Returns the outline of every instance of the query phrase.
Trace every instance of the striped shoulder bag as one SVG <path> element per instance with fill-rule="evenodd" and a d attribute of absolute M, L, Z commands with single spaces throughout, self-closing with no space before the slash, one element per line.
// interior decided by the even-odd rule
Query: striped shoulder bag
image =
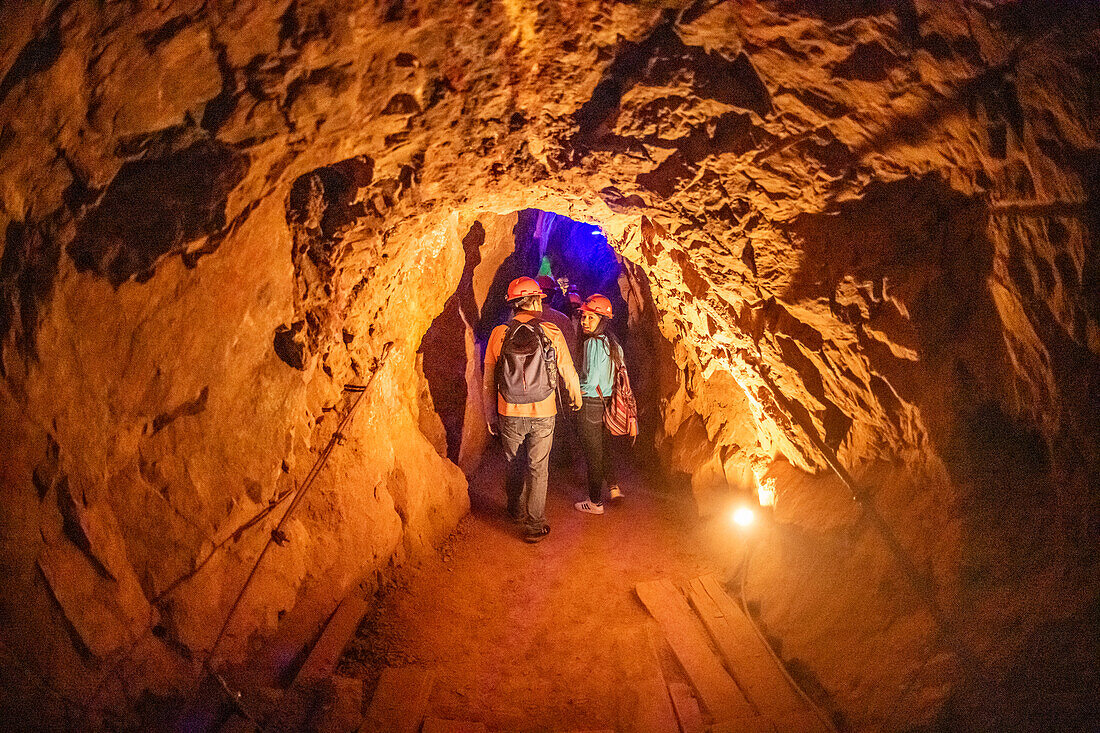
<path fill-rule="evenodd" d="M 616 371 L 614 379 L 612 397 L 605 402 L 604 423 L 611 435 L 629 435 L 636 438 L 638 431 L 637 409 L 625 364 Z"/>

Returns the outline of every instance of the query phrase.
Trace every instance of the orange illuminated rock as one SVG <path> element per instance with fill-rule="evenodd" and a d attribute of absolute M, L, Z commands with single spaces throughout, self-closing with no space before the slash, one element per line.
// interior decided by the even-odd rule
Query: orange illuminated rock
<path fill-rule="evenodd" d="M 250 521 L 302 482 L 349 404 L 346 385 L 364 384 L 386 342 L 395 344 L 361 408 L 238 612 L 215 663 L 237 666 L 316 596 L 342 597 L 352 585 L 431 549 L 469 507 L 462 470 L 472 471 L 486 436 L 464 419 L 454 446 L 416 355 L 430 326 L 462 283 L 480 309 L 506 250 L 499 218 L 530 207 L 600 224 L 629 266 L 622 283 L 643 347 L 630 357 L 654 357 L 642 420 L 702 506 L 773 471 L 778 496 L 773 554 L 764 555 L 748 585 L 769 631 L 817 679 L 855 729 L 925 725 L 959 702 L 973 671 L 942 662 L 939 633 L 881 542 L 823 473 L 831 453 L 860 480 L 958 628 L 958 636 L 1003 681 L 1006 700 L 1026 691 L 1029 714 L 1050 717 L 1090 699 L 1082 643 L 1095 596 L 1100 373 L 1097 134 L 1098 10 L 1092 5 L 946 2 L 737 3 L 181 2 L 125 10 L 84 0 L 37 9 L 0 5 L 0 548 L 5 560 L 0 629 L 7 649 L 94 713 L 175 685 L 145 662 L 157 648 L 196 674 L 272 525 Z M 90 559 L 43 525 L 62 526 L 55 485 L 60 471 L 130 581 L 66 569 Z M 450 345 L 464 355 L 451 365 L 455 386 L 478 383 L 473 334 Z M 63 709 L 38 711 L 35 691 L 13 684 L 14 706 L 35 710 L 43 727 L 72 725 Z M 90 619 L 70 618 L 83 598 L 109 609 L 101 639 Z M 132 629 L 134 585 L 160 616 Z M 1035 691 L 1054 680 L 1086 679 L 1046 697 Z M 462 242 L 480 221 L 478 266 Z"/>

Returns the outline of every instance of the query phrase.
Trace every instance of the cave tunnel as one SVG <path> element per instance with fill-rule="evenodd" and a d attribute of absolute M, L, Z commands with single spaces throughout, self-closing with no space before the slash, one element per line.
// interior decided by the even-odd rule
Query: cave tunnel
<path fill-rule="evenodd" d="M 1100 729 L 1100 114 L 1100 5 L 1065 1 L 509 0 L 301 0 L 135 3 L 32 0 L 0 4 L 0 722 L 5 730 L 628 731 L 1094 731 Z M 575 510 L 587 490 L 572 412 L 559 410 L 545 509 L 551 532 L 528 544 L 506 514 L 502 449 L 485 422 L 482 365 L 492 329 L 512 317 L 504 301 L 511 280 L 539 274 L 568 277 L 581 296 L 608 295 L 638 408 L 638 439 L 613 438 L 614 480 L 625 495 L 596 515 Z"/>
<path fill-rule="evenodd" d="M 629 340 L 630 321 L 644 317 L 642 309 L 651 299 L 646 280 L 626 274 L 623 261 L 597 226 L 574 221 L 566 216 L 538 210 L 524 210 L 511 215 L 486 217 L 486 224 L 476 222 L 462 240 L 465 260 L 460 282 L 423 337 L 419 350 L 434 409 L 443 424 L 446 440 L 445 456 L 469 473 L 485 442 L 484 432 L 476 424 L 483 420 L 480 400 L 467 410 L 469 390 L 480 390 L 485 347 L 494 327 L 509 321 L 513 313 L 506 300 L 509 283 L 520 276 L 547 277 L 559 284 L 545 304 L 576 321 L 579 311 L 566 297 L 571 290 L 582 301 L 590 295 L 603 294 L 610 299 L 613 314 L 610 327 L 632 362 L 629 371 L 641 376 L 643 402 L 642 419 L 655 409 L 648 380 L 653 364 L 652 352 L 638 353 Z M 652 342 L 656 326 L 651 322 L 637 326 L 648 330 L 647 345 Z M 500 241 L 486 241 L 486 230 L 501 235 Z M 632 310 L 627 305 L 627 296 L 636 302 Z M 464 436 L 467 443 L 465 457 L 461 447 Z M 652 443 L 652 430 L 645 434 Z"/>

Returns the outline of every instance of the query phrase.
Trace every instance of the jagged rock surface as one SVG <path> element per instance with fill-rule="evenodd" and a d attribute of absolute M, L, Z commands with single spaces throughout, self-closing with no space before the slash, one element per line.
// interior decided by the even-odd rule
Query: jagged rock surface
<path fill-rule="evenodd" d="M 164 696 L 193 680 L 267 530 L 234 531 L 303 478 L 349 402 L 341 387 L 367 380 L 386 343 L 394 344 L 346 438 L 243 606 L 218 657 L 234 662 L 297 615 L 308 617 L 355 582 L 444 536 L 465 509 L 464 479 L 450 462 L 417 357 L 421 338 L 464 276 L 463 240 L 478 216 L 536 207 L 600 224 L 652 290 L 652 310 L 681 374 L 666 372 L 661 446 L 696 489 L 776 478 L 779 500 L 773 550 L 752 559 L 746 586 L 763 622 L 820 693 L 855 729 L 896 728 L 969 713 L 957 694 L 982 676 L 958 663 L 873 529 L 831 480 L 805 478 L 835 456 L 859 478 L 967 647 L 1007 696 L 1026 691 L 1013 713 L 1031 720 L 1084 708 L 1096 689 L 1096 657 L 1083 642 L 1096 592 L 1100 307 L 1097 205 L 1100 33 L 1092 4 L 1013 2 L 729 2 L 725 3 L 320 1 L 135 6 L 77 0 L 0 6 L 0 336 L 4 586 L 4 683 L 15 703 L 42 700 L 46 683 L 65 697 L 42 714 L 80 719 L 82 706 L 123 710 L 145 690 Z M 1035 691 L 1032 674 L 1063 680 L 1058 696 Z M 61 590 L 59 573 L 81 580 Z"/>

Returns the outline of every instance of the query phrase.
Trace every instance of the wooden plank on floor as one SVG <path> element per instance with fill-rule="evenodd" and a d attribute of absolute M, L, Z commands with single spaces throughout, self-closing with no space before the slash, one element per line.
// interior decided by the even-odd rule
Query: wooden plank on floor
<path fill-rule="evenodd" d="M 313 680 L 324 678 L 334 673 L 345 648 L 351 639 L 370 607 L 370 603 L 358 586 L 354 586 L 336 608 L 295 678 L 295 682 Z"/>
<path fill-rule="evenodd" d="M 429 718 L 424 721 L 422 733 L 484 733 L 488 730 L 484 724 L 475 722 L 446 720 L 435 718 Z"/>
<path fill-rule="evenodd" d="M 729 596 L 714 575 L 707 575 L 690 582 L 691 600 L 727 664 L 745 693 L 761 715 L 773 721 L 787 720 L 792 733 L 812 732 L 816 733 L 827 730 L 803 699 L 792 687 L 738 604 Z"/>
<path fill-rule="evenodd" d="M 693 695 L 689 686 L 682 683 L 669 683 L 668 688 L 682 733 L 704 733 L 704 726 L 699 703 Z"/>
<path fill-rule="evenodd" d="M 645 606 L 662 627 L 669 644 L 703 703 L 715 721 L 750 717 L 755 714 L 734 682 L 710 647 L 684 597 L 668 579 L 637 584 L 636 591 Z"/>
<path fill-rule="evenodd" d="M 435 675 L 433 671 L 416 667 L 384 668 L 373 697 L 366 718 L 360 728 L 360 733 L 418 733 L 424 718 Z"/>
<path fill-rule="evenodd" d="M 248 686 L 282 688 L 293 686 L 300 678 L 299 673 L 341 603 L 341 595 L 338 589 L 325 582 L 310 582 L 303 585 L 295 602 L 280 618 L 277 629 L 255 657 L 255 661 L 248 664 L 246 670 Z"/>
<path fill-rule="evenodd" d="M 719 644 L 720 651 L 731 646 L 734 653 L 733 658 L 738 660 L 745 659 L 755 664 L 759 663 L 772 669 L 782 678 L 769 651 L 764 647 L 751 623 L 739 606 L 723 589 L 716 576 L 709 574 L 693 580 L 690 584 L 693 604 L 698 602 L 697 609 L 702 617 L 718 618 L 722 622 L 715 626 L 724 629 L 725 642 Z"/>
<path fill-rule="evenodd" d="M 620 639 L 616 639 L 616 658 L 630 663 L 623 669 L 625 680 L 624 689 L 619 692 L 621 698 L 620 719 L 625 730 L 631 733 L 666 733 L 677 730 L 676 720 L 653 641 L 645 628 L 627 629 Z"/>
<path fill-rule="evenodd" d="M 765 665 L 774 666 L 774 661 L 760 646 L 753 633 L 753 639 L 748 639 L 731 628 L 724 613 L 703 586 L 701 577 L 690 581 L 688 592 L 688 599 L 717 647 L 727 669 L 734 678 L 757 714 L 763 712 L 758 701 L 769 690 L 761 689 L 756 683 L 756 678 L 751 675 L 746 676 L 746 670 L 753 670 Z"/>

